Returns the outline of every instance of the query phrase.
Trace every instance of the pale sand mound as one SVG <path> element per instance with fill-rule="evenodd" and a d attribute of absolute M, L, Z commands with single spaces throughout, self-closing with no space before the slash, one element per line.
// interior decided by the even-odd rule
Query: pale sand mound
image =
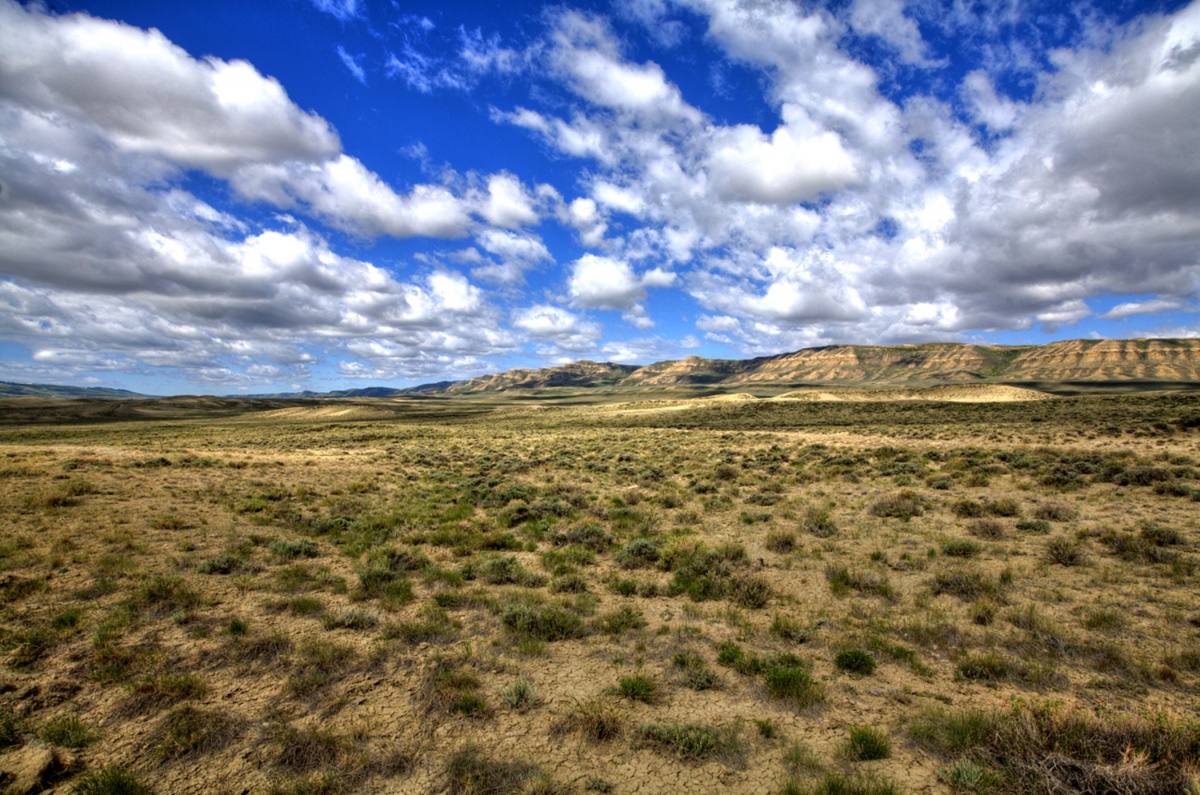
<path fill-rule="evenodd" d="M 976 384 L 964 384 L 915 389 L 904 388 L 869 390 L 860 389 L 810 390 L 799 390 L 778 395 L 772 400 L 822 402 L 905 401 L 979 402 L 1008 402 L 1050 400 L 1053 396 L 1036 390 L 1002 385 Z"/>
<path fill-rule="evenodd" d="M 671 403 L 660 401 L 648 401 L 636 403 L 622 403 L 603 408 L 589 409 L 591 411 L 599 411 L 617 414 L 639 414 L 661 412 L 681 411 L 695 409 L 703 404 L 698 400 L 687 400 Z"/>
<path fill-rule="evenodd" d="M 974 384 L 942 386 L 921 390 L 927 396 L 922 399 L 957 402 L 1007 402 L 1053 400 L 1053 395 L 1031 389 L 1001 385 Z"/>
<path fill-rule="evenodd" d="M 585 410 L 591 413 L 597 412 L 619 414 L 642 414 L 664 412 L 672 412 L 703 409 L 715 402 L 722 403 L 739 403 L 759 400 L 755 396 L 745 393 L 734 393 L 700 398 L 688 398 L 673 400 L 650 400 L 616 403 L 605 406 L 592 406 Z"/>
<path fill-rule="evenodd" d="M 337 419 L 341 420 L 358 419 L 362 420 L 390 418 L 394 414 L 386 410 L 374 409 L 363 406 L 299 406 L 267 411 L 255 415 L 255 421 L 266 419 L 295 420 L 314 420 Z"/>
<path fill-rule="evenodd" d="M 854 390 L 849 389 L 836 391 L 816 390 L 802 390 L 785 393 L 771 398 L 771 400 L 784 401 L 820 402 L 857 401 L 899 399 L 893 396 L 888 397 L 878 393 L 874 393 L 863 390 Z M 891 392 L 896 390 L 887 390 Z"/>

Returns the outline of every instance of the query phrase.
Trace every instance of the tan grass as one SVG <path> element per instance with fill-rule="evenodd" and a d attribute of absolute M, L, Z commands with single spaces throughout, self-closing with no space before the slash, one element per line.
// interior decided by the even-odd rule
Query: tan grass
<path fill-rule="evenodd" d="M 821 765 L 781 763 L 787 748 L 805 748 L 806 758 L 863 765 L 901 791 L 949 792 L 973 782 L 1132 792 L 1147 782 L 1178 788 L 1197 770 L 1189 718 L 1200 713 L 1200 530 L 1200 411 L 1192 398 L 1165 395 L 981 403 L 967 411 L 935 401 L 724 400 L 590 405 L 582 398 L 529 405 L 496 397 L 286 404 L 206 400 L 125 411 L 121 422 L 97 423 L 56 403 L 41 423 L 28 405 L 0 431 L 0 754 L 29 752 L 68 717 L 91 729 L 79 767 L 64 772 L 63 789 L 126 770 L 155 791 L 248 789 L 266 792 L 434 792 L 449 786 L 555 792 L 635 779 L 643 790 L 775 792 Z M 901 730 L 944 702 L 1006 717 L 1004 742 L 941 750 L 927 741 L 896 741 Z M 893 739 L 887 759 L 849 763 L 843 745 L 850 726 L 874 726 Z M 849 649 L 877 662 L 871 675 L 846 673 L 836 662 Z M 1106 733 L 1060 716 L 1106 715 Z M 1089 758 L 1065 744 L 1073 735 L 1101 748 Z M 1013 703 L 1030 705 L 1019 721 L 1007 711 Z M 1064 703 L 1061 715 L 1033 707 Z"/>

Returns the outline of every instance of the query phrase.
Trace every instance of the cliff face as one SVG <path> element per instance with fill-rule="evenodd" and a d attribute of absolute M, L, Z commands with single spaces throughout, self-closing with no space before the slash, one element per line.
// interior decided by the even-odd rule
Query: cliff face
<path fill-rule="evenodd" d="M 1134 380 L 1189 381 L 1200 380 L 1200 340 L 1184 339 L 1066 341 L 1028 349 L 1015 359 L 1003 374 L 1006 380 L 1113 381 Z"/>
<path fill-rule="evenodd" d="M 954 344 L 921 345 L 885 347 L 879 346 L 838 346 L 804 350 L 767 359 L 758 366 L 734 379 L 734 383 L 767 382 L 870 383 L 902 384 L 914 381 L 935 381 L 958 382 L 979 380 L 989 361 L 975 346 Z"/>
<path fill-rule="evenodd" d="M 1200 381 L 1200 339 L 1153 339 L 1149 340 L 1073 340 L 1038 346 L 986 346 L 952 343 L 888 346 L 831 346 L 748 360 L 719 360 L 692 356 L 679 361 L 664 361 L 641 367 L 584 361 L 542 370 L 515 370 L 456 383 L 445 390 L 449 393 L 468 393 L 551 387 L 594 387 L 657 388 L 692 385 L 734 386 L 739 384 L 910 385 L 916 384 L 1045 381 Z"/>

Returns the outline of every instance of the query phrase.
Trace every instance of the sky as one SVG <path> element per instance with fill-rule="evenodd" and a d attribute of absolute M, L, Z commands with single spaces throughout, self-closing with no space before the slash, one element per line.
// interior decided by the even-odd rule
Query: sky
<path fill-rule="evenodd" d="M 149 394 L 230 394 L 410 385 L 586 359 L 641 364 L 687 356 L 747 358 L 824 345 L 953 341 L 992 344 L 1039 344 L 1061 339 L 1200 336 L 1200 2 L 970 2 L 966 0 L 593 0 L 565 4 L 378 0 L 58 0 L 41 4 L 0 0 L 0 380 L 127 388 Z"/>

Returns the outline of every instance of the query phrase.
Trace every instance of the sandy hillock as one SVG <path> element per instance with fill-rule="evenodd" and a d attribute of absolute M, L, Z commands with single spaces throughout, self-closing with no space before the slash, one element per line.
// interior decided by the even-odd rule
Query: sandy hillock
<path fill-rule="evenodd" d="M 999 402 L 1032 401 L 1052 399 L 1050 395 L 1035 390 L 1002 385 L 978 384 L 940 386 L 920 389 L 870 389 L 797 390 L 777 396 L 771 400 L 788 401 L 833 402 L 905 401 L 974 402 Z"/>
<path fill-rule="evenodd" d="M 373 420 L 388 419 L 394 416 L 394 412 L 382 406 L 377 407 L 355 404 L 338 404 L 317 403 L 301 406 L 296 406 L 268 411 L 254 417 L 255 422 L 286 421 L 308 421 L 337 420 L 341 421 L 358 420 Z"/>
<path fill-rule="evenodd" d="M 933 387 L 920 391 L 924 394 L 921 399 L 950 402 L 1005 402 L 1050 400 L 1053 396 L 1036 390 L 1005 385 L 983 384 L 965 384 Z"/>

